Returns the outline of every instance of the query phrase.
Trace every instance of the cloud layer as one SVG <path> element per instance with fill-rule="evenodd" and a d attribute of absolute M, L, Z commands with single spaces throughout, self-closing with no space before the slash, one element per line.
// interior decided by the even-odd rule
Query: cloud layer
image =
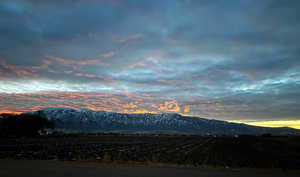
<path fill-rule="evenodd" d="M 42 1 L 26 0 L 1 0 L 0 5 L 0 110 L 4 112 L 25 112 L 51 106 L 58 106 L 78 108 L 87 107 L 92 109 L 125 112 L 175 112 L 227 120 L 300 120 L 300 60 L 299 37 L 300 19 L 300 3 L 296 1 L 265 0 L 241 1 L 230 2 L 226 0 L 211 1 L 207 0 L 166 0 L 162 1 L 118 0 L 48 0 Z"/>

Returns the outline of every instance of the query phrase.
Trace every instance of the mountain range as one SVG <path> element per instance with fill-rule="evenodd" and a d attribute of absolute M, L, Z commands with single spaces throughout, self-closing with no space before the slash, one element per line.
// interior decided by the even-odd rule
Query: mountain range
<path fill-rule="evenodd" d="M 27 113 L 25 114 L 36 114 L 53 121 L 55 125 L 55 129 L 67 132 L 104 132 L 127 133 L 148 133 L 189 134 L 212 135 L 229 135 L 248 134 L 252 135 L 261 134 L 272 134 L 277 135 L 296 134 L 300 134 L 299 130 L 286 127 L 274 128 L 261 127 L 238 123 L 234 123 L 218 120 L 195 117 L 183 116 L 179 114 L 172 113 L 152 114 L 148 113 L 142 114 L 133 114 L 119 113 L 100 111 L 95 111 L 87 109 L 78 110 L 67 108 L 46 108 L 35 112 Z"/>

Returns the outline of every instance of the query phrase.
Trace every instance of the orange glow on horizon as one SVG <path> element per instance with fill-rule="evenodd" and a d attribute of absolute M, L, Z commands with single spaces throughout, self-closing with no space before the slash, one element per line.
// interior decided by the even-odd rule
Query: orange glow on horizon
<path fill-rule="evenodd" d="M 20 114 L 23 112 L 19 112 L 10 110 L 0 110 L 0 114 Z"/>
<path fill-rule="evenodd" d="M 147 109 L 139 109 L 137 110 L 123 110 L 122 113 L 135 114 L 140 114 L 149 113 L 153 114 L 158 113 L 158 112 L 146 110 Z"/>
<path fill-rule="evenodd" d="M 258 126 L 269 127 L 288 127 L 298 129 L 300 129 L 300 120 L 286 120 L 270 121 L 246 121 L 236 120 L 238 121 L 233 120 L 229 122 L 241 123 L 244 123 L 250 125 Z"/>
<path fill-rule="evenodd" d="M 186 105 L 184 108 L 184 112 L 183 110 L 184 113 L 189 113 L 190 111 L 190 106 Z"/>

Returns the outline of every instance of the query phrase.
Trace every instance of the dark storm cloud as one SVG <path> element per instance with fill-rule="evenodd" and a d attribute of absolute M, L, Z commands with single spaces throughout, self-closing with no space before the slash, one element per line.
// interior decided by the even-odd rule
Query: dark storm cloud
<path fill-rule="evenodd" d="M 249 0 L 235 1 L 219 0 L 215 1 L 203 0 L 167 0 L 163 1 L 117 0 L 48 0 L 44 1 L 32 0 L 2 0 L 0 4 L 0 90 L 1 94 L 36 94 L 40 92 L 97 92 L 105 94 L 145 94 L 157 98 L 164 97 L 163 101 L 145 101 L 146 106 L 142 106 L 142 99 L 134 110 L 156 112 L 163 111 L 171 103 L 172 110 L 190 114 L 225 119 L 300 119 L 300 113 L 295 107 L 299 107 L 300 67 L 299 29 L 300 25 L 300 3 L 296 1 L 266 0 Z M 111 111 L 120 111 L 120 105 L 129 104 L 129 100 L 122 96 L 118 96 L 118 101 L 111 105 Z M 19 103 L 32 103 L 23 96 L 18 95 Z M 102 101 L 97 103 L 98 108 L 107 108 Z M 10 106 L 2 109 L 17 111 Z M 50 100 L 42 106 L 52 105 Z M 131 102 L 139 97 L 130 98 Z M 129 111 L 124 105 L 124 112 Z M 40 108 L 35 101 L 34 106 Z M 43 99 L 48 99 L 46 94 Z M 69 102 L 66 106 L 71 106 Z"/>

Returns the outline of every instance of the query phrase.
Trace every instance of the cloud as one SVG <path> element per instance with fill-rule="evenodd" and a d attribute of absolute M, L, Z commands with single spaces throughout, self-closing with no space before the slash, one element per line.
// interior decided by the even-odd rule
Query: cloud
<path fill-rule="evenodd" d="M 66 92 L 64 91 L 71 92 L 79 92 L 81 91 L 86 92 L 99 91 L 108 90 L 112 89 L 109 86 L 96 84 L 97 83 L 84 84 L 76 83 L 72 83 L 64 81 L 52 80 L 0 80 L 0 93 L 26 93 L 47 92 Z M 84 76 L 87 77 L 91 77 L 89 76 Z"/>
<path fill-rule="evenodd" d="M 17 111 L 18 103 L 22 105 L 27 101 L 35 109 L 51 106 L 61 106 L 78 108 L 82 106 L 94 109 L 124 112 L 157 112 L 168 111 L 221 119 L 255 119 L 259 120 L 284 119 L 296 120 L 300 118 L 300 112 L 296 109 L 299 105 L 299 70 L 299 21 L 299 3 L 273 0 L 262 1 L 258 0 L 251 1 L 229 2 L 225 0 L 215 1 L 201 0 L 197 1 L 183 0 L 147 1 L 131 0 L 127 1 L 119 0 L 66 0 L 60 1 L 50 0 L 40 1 L 2 0 L 0 6 L 0 92 L 11 99 L 9 108 L 4 105 L 0 110 Z M 83 97 L 92 104 L 82 104 L 76 98 L 65 104 L 61 101 L 50 100 L 52 92 L 67 100 L 71 94 L 112 94 L 112 98 L 105 97 L 103 102 Z M 39 104 L 34 101 L 32 95 L 44 93 L 48 93 Z M 20 98 L 13 102 L 14 93 Z M 32 110 L 28 106 L 21 111 Z M 135 96 L 141 94 L 149 96 Z"/>
<path fill-rule="evenodd" d="M 65 107 L 72 108 L 76 109 L 87 108 L 95 110 L 99 110 L 119 112 L 128 113 L 142 113 L 149 112 L 153 113 L 170 112 L 175 112 L 179 113 L 181 112 L 179 103 L 174 100 L 169 100 L 168 98 L 158 97 L 150 97 L 145 94 L 136 94 L 116 93 L 112 94 L 104 93 L 91 93 L 65 92 L 45 92 L 41 93 L 13 93 L 15 94 L 1 93 L 0 96 L 1 101 L 7 100 L 5 105 L 0 105 L 1 110 L 8 112 L 26 112 L 35 111 L 47 107 Z M 16 109 L 16 103 L 19 106 Z"/>
<path fill-rule="evenodd" d="M 23 78 L 24 77 L 31 77 L 29 76 L 33 77 L 34 75 L 33 73 L 19 66 L 12 65 L 0 60 L 0 67 L 4 68 L 3 69 L 3 73 L 4 72 L 6 71 L 5 75 L 12 76 L 10 77 L 15 77 L 15 76 Z"/>

